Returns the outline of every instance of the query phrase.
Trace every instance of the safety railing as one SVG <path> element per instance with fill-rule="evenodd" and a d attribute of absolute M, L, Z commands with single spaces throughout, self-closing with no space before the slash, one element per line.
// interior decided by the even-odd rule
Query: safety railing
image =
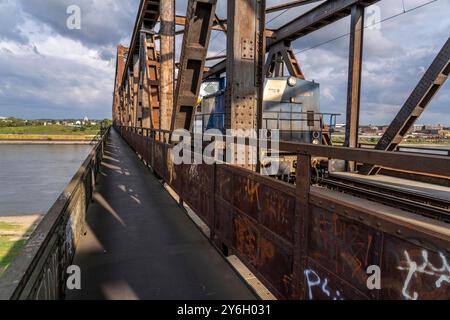
<path fill-rule="evenodd" d="M 78 241 L 85 229 L 85 217 L 93 192 L 110 129 L 105 127 L 102 136 L 80 168 L 33 233 L 21 252 L 13 261 L 0 278 L 0 300 L 30 299 L 35 300 L 48 300 L 63 299 L 66 287 L 67 268 L 71 265 Z"/>
<path fill-rule="evenodd" d="M 311 159 L 315 156 L 373 164 L 393 168 L 450 176 L 450 161 L 448 157 L 323 146 L 285 142 L 280 142 L 280 150 L 298 154 L 296 185 L 291 185 L 236 166 L 220 163 L 209 165 L 204 163 L 174 165 L 171 154 L 174 145 L 170 143 L 170 132 L 126 127 L 116 127 L 122 136 L 163 181 L 177 193 L 181 201 L 188 205 L 211 229 L 211 241 L 229 253 L 237 255 L 278 298 L 296 299 L 450 299 L 450 284 L 436 280 L 449 278 L 450 233 L 448 224 L 359 198 L 310 185 Z M 367 276 L 374 271 L 378 273 L 381 283 L 381 288 L 371 286 Z M 413 266 L 424 266 L 419 270 Z M 246 143 L 253 142 L 246 138 Z"/>

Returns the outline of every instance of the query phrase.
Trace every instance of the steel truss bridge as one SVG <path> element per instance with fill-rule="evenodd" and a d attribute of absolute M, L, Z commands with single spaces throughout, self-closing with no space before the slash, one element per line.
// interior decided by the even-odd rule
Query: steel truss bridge
<path fill-rule="evenodd" d="M 119 46 L 113 108 L 114 127 L 106 132 L 80 170 L 50 211 L 21 254 L 0 279 L 0 299 L 114 298 L 181 299 L 233 298 L 328 299 L 450 299 L 450 154 L 420 154 L 399 149 L 399 144 L 447 79 L 450 68 L 450 40 L 446 42 L 374 149 L 359 148 L 358 137 L 365 8 L 379 1 L 337 0 L 322 1 L 311 9 L 276 29 L 265 28 L 267 14 L 319 1 L 302 0 L 267 8 L 265 0 L 229 0 L 226 20 L 216 16 L 216 0 L 189 0 L 186 16 L 175 16 L 174 0 L 141 0 L 130 47 Z M 350 20 L 349 70 L 345 147 L 325 146 L 281 141 L 279 149 L 297 157 L 296 184 L 290 184 L 259 174 L 259 166 L 244 168 L 226 163 L 174 165 L 170 155 L 175 145 L 171 135 L 175 129 L 192 130 L 201 82 L 227 73 L 225 125 L 231 129 L 260 129 L 262 122 L 262 99 L 264 78 L 278 75 L 283 67 L 294 77 L 305 78 L 290 42 L 349 16 Z M 330 176 L 319 183 L 311 184 L 311 161 L 313 157 L 346 160 L 349 172 Z M 228 50 L 224 56 L 208 57 L 208 49 L 212 30 L 226 33 Z M 67 266 L 78 264 L 83 270 L 83 291 L 71 292 L 66 291 Z M 381 289 L 370 289 L 367 283 L 370 266 L 378 266 L 381 271 Z M 175 37 L 183 33 L 180 61 L 175 61 Z M 206 61 L 221 60 L 215 65 L 206 69 Z"/>

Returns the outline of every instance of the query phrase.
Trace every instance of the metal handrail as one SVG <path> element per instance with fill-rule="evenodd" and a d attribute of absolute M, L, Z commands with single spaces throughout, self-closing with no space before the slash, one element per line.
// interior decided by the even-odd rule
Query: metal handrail
<path fill-rule="evenodd" d="M 446 156 L 416 154 L 404 152 L 394 152 L 357 148 L 351 148 L 332 146 L 317 145 L 293 142 L 285 141 L 279 141 L 279 146 L 278 151 L 280 151 L 312 156 L 351 161 L 376 165 L 394 169 L 407 170 L 411 171 L 450 177 L 450 158 Z M 257 145 L 259 144 L 269 145 L 274 142 L 266 139 L 246 138 L 225 135 L 220 137 L 233 144 Z M 207 136 L 210 138 L 219 137 L 218 135 L 205 134 L 195 135 L 191 133 L 191 138 L 201 138 Z"/>

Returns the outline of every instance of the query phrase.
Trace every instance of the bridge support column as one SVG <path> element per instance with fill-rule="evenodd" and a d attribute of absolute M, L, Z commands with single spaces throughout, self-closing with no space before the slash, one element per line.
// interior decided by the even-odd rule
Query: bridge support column
<path fill-rule="evenodd" d="M 174 77 L 175 55 L 174 53 L 175 49 L 175 0 L 161 0 L 160 9 L 160 18 L 161 22 L 160 33 L 161 68 L 160 75 L 160 86 L 161 93 L 160 110 L 161 114 L 160 125 L 163 130 L 170 130 L 174 103 Z"/>
<path fill-rule="evenodd" d="M 250 129 L 256 130 L 258 126 L 258 110 L 263 104 L 258 105 L 258 98 L 262 104 L 262 91 L 258 89 L 263 85 L 263 71 L 265 52 L 264 22 L 265 18 L 265 1 L 253 0 L 242 1 L 238 0 L 228 0 L 227 39 L 227 60 L 226 64 L 227 80 L 227 85 L 225 127 L 236 131 L 241 130 L 246 131 Z M 255 169 L 254 160 L 250 161 L 251 150 L 245 150 L 246 154 L 245 158 L 249 161 L 243 166 L 249 169 Z M 235 160 L 239 157 L 235 150 L 234 155 Z"/>
<path fill-rule="evenodd" d="M 355 148 L 358 147 L 359 119 L 360 111 L 361 81 L 363 48 L 364 28 L 364 7 L 359 5 L 353 5 L 351 13 L 350 48 L 349 57 L 348 91 L 346 119 L 346 124 L 345 147 Z M 355 163 L 349 162 L 348 168 L 351 172 L 355 170 Z"/>

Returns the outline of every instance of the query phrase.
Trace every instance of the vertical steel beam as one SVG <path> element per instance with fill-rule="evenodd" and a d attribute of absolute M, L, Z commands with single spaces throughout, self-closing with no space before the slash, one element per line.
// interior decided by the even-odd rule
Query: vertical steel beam
<path fill-rule="evenodd" d="M 126 115 L 128 126 L 133 126 L 132 120 L 133 108 L 133 83 L 132 74 L 130 70 L 128 68 L 127 75 L 126 83 L 127 87 L 127 110 Z"/>
<path fill-rule="evenodd" d="M 169 130 L 171 126 L 172 115 L 174 103 L 173 95 L 174 91 L 174 80 L 175 58 L 175 0 L 160 0 L 160 18 L 161 22 L 160 31 L 161 70 L 160 71 L 160 88 L 161 92 L 160 103 L 160 112 L 161 116 L 160 123 L 161 128 L 165 130 Z"/>
<path fill-rule="evenodd" d="M 405 103 L 376 146 L 375 150 L 394 151 L 414 124 L 419 117 L 448 78 L 450 70 L 450 38 L 448 38 L 445 44 Z M 369 174 L 373 175 L 378 173 L 380 168 L 370 165 L 365 165 L 360 169 L 359 173 L 368 175 Z"/>
<path fill-rule="evenodd" d="M 133 76 L 132 80 L 133 84 L 133 105 L 132 122 L 133 126 L 138 126 L 140 125 L 139 120 L 140 107 L 139 102 L 139 96 L 140 86 L 139 88 L 140 80 L 140 66 L 139 55 L 137 54 L 133 56 L 133 73 L 132 71 Z"/>
<path fill-rule="evenodd" d="M 139 42 L 140 45 L 139 50 L 139 99 L 139 105 L 141 121 L 140 122 L 140 127 L 146 128 L 150 128 L 151 118 L 150 105 L 149 101 L 148 80 L 147 65 L 146 41 L 146 34 L 143 32 L 141 32 Z"/>
<path fill-rule="evenodd" d="M 346 123 L 345 147 L 356 148 L 358 145 L 359 120 L 360 110 L 361 82 L 363 48 L 364 28 L 364 7 L 359 5 L 353 5 L 351 12 L 350 50 L 349 55 L 348 94 L 347 100 Z M 354 169 L 354 164 L 350 163 L 348 168 L 353 171 Z"/>
<path fill-rule="evenodd" d="M 240 130 L 257 129 L 258 123 L 257 115 L 258 103 L 258 98 L 260 98 L 260 86 L 262 86 L 263 66 L 263 60 L 266 51 L 260 52 L 262 45 L 265 51 L 265 44 L 264 30 L 261 30 L 261 18 L 264 22 L 265 14 L 265 1 L 251 0 L 228 0 L 227 23 L 228 27 L 227 38 L 227 60 L 226 64 L 227 80 L 226 108 L 225 123 L 226 127 L 235 131 Z M 245 167 L 255 169 L 254 165 L 248 163 Z"/>
<path fill-rule="evenodd" d="M 298 300 L 306 298 L 306 290 L 304 272 L 306 266 L 307 252 L 308 218 L 310 214 L 309 202 L 311 183 L 311 155 L 299 154 L 297 157 L 296 182 L 296 192 L 295 218 L 294 247 L 293 276 L 293 298 Z"/>
<path fill-rule="evenodd" d="M 128 52 L 127 48 L 120 45 L 117 48 L 116 69 L 115 84 L 114 89 L 113 112 L 113 121 L 116 123 L 120 123 L 121 119 L 122 97 L 121 87 L 123 74 L 125 68 L 126 56 Z"/>
<path fill-rule="evenodd" d="M 203 74 L 211 33 L 211 29 L 214 20 L 216 5 L 216 0 L 189 0 L 187 10 L 185 29 L 180 61 L 175 99 L 175 107 L 172 117 L 171 130 L 182 129 L 191 130 L 196 105 L 198 104 L 198 97 L 203 76 Z"/>
<path fill-rule="evenodd" d="M 155 43 L 155 38 L 154 34 L 146 32 L 141 32 L 141 70 L 142 78 L 141 82 L 142 88 L 142 128 L 159 128 L 159 67 L 159 63 L 157 60 L 157 55 Z"/>

